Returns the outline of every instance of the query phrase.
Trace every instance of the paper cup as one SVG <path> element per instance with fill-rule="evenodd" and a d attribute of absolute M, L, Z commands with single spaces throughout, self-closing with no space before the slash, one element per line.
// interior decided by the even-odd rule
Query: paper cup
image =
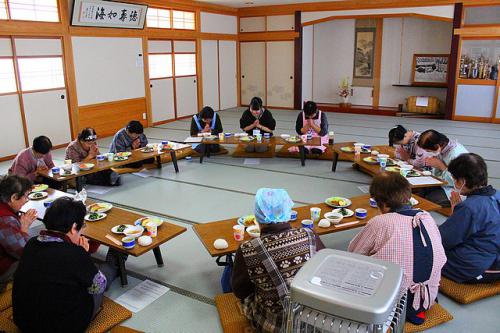
<path fill-rule="evenodd" d="M 310 207 L 310 212 L 311 220 L 315 222 L 319 221 L 319 220 L 321 216 L 321 208 L 316 207 L 312 207 L 311 209 Z"/>
<path fill-rule="evenodd" d="M 147 235 L 153 238 L 156 237 L 157 237 L 157 230 L 158 226 L 156 222 L 148 222 L 146 225 Z"/>
<path fill-rule="evenodd" d="M 245 226 L 241 225 L 238 224 L 233 226 L 233 236 L 236 241 L 243 241 L 244 237 Z"/>
<path fill-rule="evenodd" d="M 253 129 L 252 134 L 253 132 L 253 136 L 257 136 L 257 134 L 261 134 L 260 129 Z"/>
<path fill-rule="evenodd" d="M 311 220 L 305 219 L 307 220 L 302 220 L 301 223 L 302 227 L 305 228 L 313 229 L 314 227 L 314 222 Z"/>
<path fill-rule="evenodd" d="M 72 164 L 72 160 L 70 159 L 65 159 L 64 162 L 65 165 Z"/>
<path fill-rule="evenodd" d="M 224 133 L 219 133 L 218 135 L 219 141 L 224 141 L 225 140 L 225 136 Z"/>
<path fill-rule="evenodd" d="M 356 154 L 358 154 L 362 151 L 361 150 L 364 145 L 363 143 L 354 143 L 354 150 Z"/>
<path fill-rule="evenodd" d="M 107 156 L 108 161 L 111 162 L 113 161 L 114 157 L 114 153 L 108 153 Z"/>
<path fill-rule="evenodd" d="M 256 138 L 257 142 L 262 142 L 262 135 L 263 134 L 259 133 L 257 135 L 256 133 Z"/>
<path fill-rule="evenodd" d="M 307 142 L 307 134 L 305 135 L 301 135 L 301 138 L 303 142 Z"/>

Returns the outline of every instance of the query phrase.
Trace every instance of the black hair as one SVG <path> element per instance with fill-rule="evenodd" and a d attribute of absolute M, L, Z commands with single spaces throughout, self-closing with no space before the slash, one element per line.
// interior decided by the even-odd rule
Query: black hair
<path fill-rule="evenodd" d="M 263 102 L 261 98 L 259 97 L 254 97 L 251 99 L 250 106 L 250 110 L 260 110 L 262 108 L 263 104 Z"/>
<path fill-rule="evenodd" d="M 383 172 L 378 174 L 374 177 L 370 186 L 370 194 L 372 198 L 376 200 L 377 204 L 380 208 L 384 206 L 394 210 L 398 209 L 409 203 L 412 191 L 411 186 L 407 179 L 398 173 L 392 172 Z"/>
<path fill-rule="evenodd" d="M 94 129 L 92 128 L 84 128 L 78 135 L 78 140 L 80 141 L 84 141 L 88 142 L 90 141 L 94 141 L 97 139 L 97 135 Z"/>
<path fill-rule="evenodd" d="M 33 143 L 32 147 L 35 152 L 45 155 L 46 154 L 52 149 L 52 145 L 51 141 L 48 137 L 44 136 L 38 136 L 33 139 Z"/>
<path fill-rule="evenodd" d="M 451 161 L 448 166 L 448 170 L 456 180 L 460 179 L 465 180 L 465 184 L 469 190 L 473 190 L 478 188 L 483 187 L 488 185 L 488 175 L 487 166 L 483 158 L 476 154 L 472 153 L 460 154 L 457 158 L 456 158 Z"/>
<path fill-rule="evenodd" d="M 62 197 L 55 200 L 47 210 L 44 217 L 43 222 L 45 226 L 48 230 L 58 231 L 64 233 L 69 232 L 74 224 L 76 224 L 76 229 L 80 230 L 84 223 L 84 218 L 86 214 L 86 206 L 81 202 L 69 197 Z"/>
<path fill-rule="evenodd" d="M 304 105 L 304 113 L 306 116 L 310 116 L 314 115 L 317 111 L 318 110 L 317 105 L 315 102 L 311 101 L 307 101 Z"/>
<path fill-rule="evenodd" d="M 431 129 L 425 131 L 421 134 L 417 143 L 420 148 L 431 150 L 437 150 L 439 146 L 446 146 L 449 142 L 449 140 L 447 136 L 441 133 L 436 131 L 436 130 Z"/>
<path fill-rule="evenodd" d="M 143 126 L 139 121 L 133 120 L 127 124 L 126 128 L 128 132 L 138 134 L 143 134 L 144 130 Z"/>
<path fill-rule="evenodd" d="M 390 130 L 388 135 L 389 137 L 389 146 L 393 146 L 394 144 L 403 140 L 405 135 L 408 131 L 406 128 L 401 125 L 397 125 Z"/>
<path fill-rule="evenodd" d="M 214 111 L 211 107 L 207 106 L 205 106 L 199 113 L 199 118 L 202 119 L 212 119 L 214 116 Z"/>
<path fill-rule="evenodd" d="M 15 195 L 17 200 L 24 195 L 31 189 L 33 184 L 31 180 L 17 175 L 7 175 L 0 178 L 0 202 L 6 203 L 10 202 L 12 195 Z"/>

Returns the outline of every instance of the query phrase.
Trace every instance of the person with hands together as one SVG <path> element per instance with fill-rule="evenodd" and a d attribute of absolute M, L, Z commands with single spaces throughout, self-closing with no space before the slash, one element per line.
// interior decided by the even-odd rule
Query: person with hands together
<path fill-rule="evenodd" d="M 0 291 L 4 289 L 6 284 L 12 279 L 25 246 L 29 239 L 28 230 L 37 217 L 37 212 L 33 208 L 23 214 L 19 212 L 26 203 L 33 184 L 29 179 L 14 175 L 9 176 L 5 176 L 0 179 Z"/>
<path fill-rule="evenodd" d="M 450 198 L 452 210 L 452 214 L 439 228 L 448 261 L 443 268 L 442 274 L 458 283 L 486 283 L 500 280 L 500 193 L 490 185 L 488 185 L 488 175 L 486 163 L 479 155 L 469 153 L 461 155 L 449 163 L 448 170 L 453 178 L 454 189 Z"/>
<path fill-rule="evenodd" d="M 211 107 L 205 106 L 200 112 L 192 117 L 190 129 L 190 135 L 193 137 L 206 133 L 213 135 L 217 135 L 223 132 L 223 129 L 220 117 Z M 220 151 L 220 145 L 216 144 L 211 144 L 207 147 L 211 153 L 216 153 Z M 205 144 L 199 144 L 193 149 L 197 152 L 201 154 L 205 152 Z"/>
<path fill-rule="evenodd" d="M 421 148 L 417 145 L 418 140 L 420 136 L 420 133 L 412 130 L 407 129 L 401 125 L 397 125 L 390 130 L 388 135 L 389 139 L 389 146 L 396 146 L 395 151 L 395 157 L 399 159 L 403 160 L 412 165 L 418 168 L 424 167 L 424 160 L 426 156 L 426 151 Z"/>
<path fill-rule="evenodd" d="M 427 199 L 444 207 L 450 207 L 450 199 L 453 186 L 453 178 L 451 174 L 448 170 L 448 164 L 454 159 L 463 154 L 468 153 L 467 149 L 456 140 L 449 139 L 446 135 L 431 129 L 422 133 L 419 138 L 417 143 L 419 147 L 428 153 L 424 160 L 424 165 L 432 168 L 432 175 L 448 183 L 441 187 L 435 187 L 422 190 L 419 194 Z"/>
<path fill-rule="evenodd" d="M 328 143 L 329 140 L 328 135 L 328 120 L 326 114 L 319 110 L 315 102 L 309 101 L 304 104 L 304 110 L 298 114 L 296 122 L 296 132 L 300 135 L 307 135 L 312 138 L 316 137 L 320 137 L 322 146 L 305 146 L 306 153 L 321 154 L 325 152 L 326 148 L 324 145 Z M 292 147 L 288 149 L 291 152 L 298 152 L 298 147 Z"/>
<path fill-rule="evenodd" d="M 253 135 L 254 130 L 257 130 L 263 137 L 267 132 L 271 137 L 276 126 L 276 122 L 271 113 L 267 108 L 263 107 L 263 103 L 261 97 L 253 97 L 248 108 L 243 113 L 240 119 L 240 128 L 249 135 Z M 264 144 L 248 144 L 245 148 L 245 152 L 256 152 L 260 153 L 268 151 L 270 145 Z"/>

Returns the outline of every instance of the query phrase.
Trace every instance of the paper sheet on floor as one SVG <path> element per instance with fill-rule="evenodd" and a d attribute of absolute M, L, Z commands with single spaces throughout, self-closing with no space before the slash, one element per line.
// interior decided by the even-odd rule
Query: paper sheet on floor
<path fill-rule="evenodd" d="M 260 159 L 258 158 L 245 158 L 244 161 L 244 165 L 259 165 L 260 163 Z"/>
<path fill-rule="evenodd" d="M 413 177 L 407 178 L 411 185 L 430 185 L 439 184 L 442 182 L 441 181 L 435 178 L 428 176 L 424 176 L 420 177 Z"/>
<path fill-rule="evenodd" d="M 135 313 L 140 311 L 160 297 L 167 292 L 169 288 L 149 280 L 145 280 L 133 288 L 129 290 L 116 299 L 115 302 L 123 306 L 129 310 Z"/>
<path fill-rule="evenodd" d="M 108 186 L 90 185 L 85 185 L 85 189 L 88 193 L 92 193 L 102 195 L 107 193 L 113 189 L 112 187 Z"/>
<path fill-rule="evenodd" d="M 358 186 L 358 189 L 363 193 L 369 193 L 369 185 L 366 185 L 362 186 Z"/>

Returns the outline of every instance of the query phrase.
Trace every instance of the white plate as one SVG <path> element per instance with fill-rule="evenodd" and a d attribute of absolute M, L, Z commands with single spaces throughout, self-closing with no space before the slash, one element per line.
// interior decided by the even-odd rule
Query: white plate
<path fill-rule="evenodd" d="M 113 233 L 118 234 L 123 234 L 123 230 L 122 232 L 117 231 L 117 230 L 120 225 L 118 225 L 114 226 L 111 230 Z M 132 225 L 128 224 L 123 224 L 127 227 L 125 228 L 133 227 Z"/>
<path fill-rule="evenodd" d="M 348 215 L 344 215 L 339 211 L 343 208 L 338 208 L 331 211 L 343 215 L 344 218 L 346 218 L 350 217 L 354 215 L 354 211 L 351 210 L 346 208 L 344 209 L 347 211 Z"/>
<path fill-rule="evenodd" d="M 290 138 L 290 135 L 288 134 L 282 134 L 279 136 L 283 139 L 287 139 Z"/>
<path fill-rule="evenodd" d="M 144 220 L 148 220 L 147 223 L 151 222 L 155 222 L 158 228 L 159 227 L 163 224 L 164 221 L 162 219 L 155 217 L 144 217 L 139 219 L 134 222 L 134 225 L 139 226 L 137 225 L 143 226 L 142 223 Z"/>
<path fill-rule="evenodd" d="M 244 221 L 248 215 L 240 217 L 237 221 L 237 223 L 246 227 L 248 227 L 250 226 L 246 226 L 244 223 Z M 254 218 L 254 225 L 257 225 L 257 223 Z"/>
<path fill-rule="evenodd" d="M 85 214 L 84 220 L 90 222 L 95 222 L 103 219 L 107 217 L 107 214 L 103 213 L 90 213 L 86 215 Z M 90 215 L 92 214 L 99 214 L 99 218 L 95 219 L 90 219 Z"/>
<path fill-rule="evenodd" d="M 50 187 L 46 184 L 36 184 L 38 185 L 34 185 L 31 191 L 34 192 L 41 192 L 46 190 Z"/>
<path fill-rule="evenodd" d="M 91 170 L 94 166 L 94 164 L 90 163 L 81 163 L 83 164 L 79 164 L 79 166 L 80 170 L 85 171 Z M 85 165 L 85 167 L 81 167 L 83 166 Z"/>
<path fill-rule="evenodd" d="M 43 191 L 41 192 L 34 192 L 29 194 L 28 197 L 31 200 L 41 200 L 48 197 L 48 193 Z M 41 195 L 43 196 L 36 198 L 35 196 L 37 195 Z"/>
<path fill-rule="evenodd" d="M 419 201 L 413 197 L 411 197 L 410 200 L 410 204 L 413 206 L 415 206 L 419 204 Z"/>
<path fill-rule="evenodd" d="M 250 142 L 254 140 L 255 138 L 252 136 L 245 136 L 247 137 L 242 137 L 241 136 L 240 141 L 245 142 Z"/>
<path fill-rule="evenodd" d="M 336 196 L 332 197 L 325 199 L 325 204 L 326 204 L 331 207 L 338 208 L 342 208 L 349 207 L 352 203 L 350 199 L 342 197 L 341 197 Z M 343 201 L 347 203 L 344 205 L 336 205 L 330 202 L 330 199 L 338 199 Z"/>
<path fill-rule="evenodd" d="M 88 211 L 92 213 L 105 213 L 112 209 L 113 207 L 114 206 L 110 203 L 96 203 L 89 205 L 87 208 Z M 97 206 L 99 207 L 97 210 L 93 211 L 92 208 Z"/>

